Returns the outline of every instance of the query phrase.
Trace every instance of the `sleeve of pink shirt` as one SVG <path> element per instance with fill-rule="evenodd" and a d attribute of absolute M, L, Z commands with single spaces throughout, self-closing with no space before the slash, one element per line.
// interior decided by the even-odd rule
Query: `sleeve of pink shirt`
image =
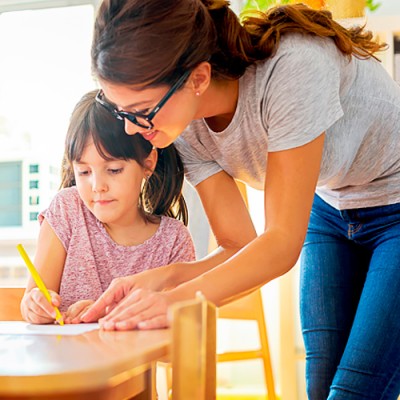
<path fill-rule="evenodd" d="M 79 203 L 79 196 L 75 187 L 63 189 L 58 192 L 50 204 L 48 208 L 40 213 L 38 219 L 41 224 L 45 218 L 61 242 L 66 251 L 68 251 L 70 241 L 74 227 L 76 227 L 80 210 Z"/>
<path fill-rule="evenodd" d="M 174 243 L 172 249 L 170 263 L 178 262 L 182 262 L 193 261 L 196 259 L 195 253 L 195 249 L 193 241 L 190 233 L 188 229 L 184 224 L 177 221 L 180 224 L 176 224 L 178 228 L 178 232 Z"/>

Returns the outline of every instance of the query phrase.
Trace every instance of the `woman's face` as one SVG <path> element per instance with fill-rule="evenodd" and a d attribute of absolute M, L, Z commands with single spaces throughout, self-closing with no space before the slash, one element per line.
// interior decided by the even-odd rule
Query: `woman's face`
<path fill-rule="evenodd" d="M 186 82 L 183 86 L 176 90 L 156 114 L 152 120 L 154 127 L 149 130 L 138 126 L 125 118 L 125 130 L 128 135 L 140 134 L 154 146 L 158 148 L 164 148 L 171 144 L 179 136 L 192 120 L 198 118 L 197 113 L 199 100 L 194 91 Z M 118 111 L 123 111 L 133 113 L 150 114 L 167 93 L 170 87 L 166 86 L 161 86 L 156 88 L 142 89 L 115 84 L 103 81 L 100 82 L 106 101 L 115 106 Z"/>

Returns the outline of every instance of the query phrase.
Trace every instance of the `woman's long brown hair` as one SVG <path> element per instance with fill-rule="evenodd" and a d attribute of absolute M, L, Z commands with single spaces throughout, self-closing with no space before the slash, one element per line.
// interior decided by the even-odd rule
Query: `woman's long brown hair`
<path fill-rule="evenodd" d="M 99 8 L 95 24 L 92 52 L 92 66 L 95 76 L 106 81 L 128 85 L 156 86 L 162 84 L 172 85 L 181 76 L 184 71 L 192 69 L 201 62 L 208 61 L 212 66 L 213 79 L 236 79 L 242 75 L 248 66 L 258 61 L 274 56 L 278 48 L 282 36 L 291 33 L 301 33 L 330 39 L 344 55 L 362 58 L 376 57 L 375 53 L 385 48 L 385 44 L 380 44 L 373 40 L 372 33 L 361 27 L 347 29 L 332 19 L 331 12 L 314 10 L 303 4 L 286 5 L 272 8 L 265 12 L 254 12 L 245 16 L 242 22 L 229 6 L 229 2 L 223 0 L 104 0 Z"/>

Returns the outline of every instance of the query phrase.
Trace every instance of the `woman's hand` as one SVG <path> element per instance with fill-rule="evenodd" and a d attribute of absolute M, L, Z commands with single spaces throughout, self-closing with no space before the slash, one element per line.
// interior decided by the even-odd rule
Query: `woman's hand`
<path fill-rule="evenodd" d="M 43 324 L 54 323 L 56 316 L 54 307 L 59 307 L 61 303 L 61 299 L 58 293 L 51 290 L 49 291 L 52 301 L 51 305 L 42 292 L 38 288 L 34 288 L 26 293 L 23 298 L 21 304 L 21 312 L 25 320 L 33 324 Z"/>
<path fill-rule="evenodd" d="M 169 326 L 167 313 L 168 309 L 168 305 L 165 293 L 159 292 L 155 292 L 145 289 L 135 289 L 127 296 L 108 314 L 103 318 L 99 320 L 101 329 L 108 330 L 156 329 L 165 328 Z"/>
<path fill-rule="evenodd" d="M 82 322 L 80 317 L 85 313 L 94 302 L 93 300 L 80 300 L 70 306 L 64 316 L 64 322 L 68 324 L 77 324 Z"/>
<path fill-rule="evenodd" d="M 99 319 L 107 311 L 107 315 L 99 320 L 101 328 L 105 330 L 153 329 L 164 328 L 169 325 L 167 316 L 168 306 L 166 293 L 158 292 L 154 292 L 147 289 L 133 288 L 129 285 L 132 283 L 127 276 L 112 284 L 103 294 L 89 309 L 80 319 L 84 322 L 91 322 Z"/>

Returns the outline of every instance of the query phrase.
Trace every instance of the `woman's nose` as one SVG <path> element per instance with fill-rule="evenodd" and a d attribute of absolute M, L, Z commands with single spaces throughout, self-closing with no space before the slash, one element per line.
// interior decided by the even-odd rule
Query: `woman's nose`
<path fill-rule="evenodd" d="M 134 124 L 127 119 L 125 118 L 124 122 L 125 122 L 124 126 L 125 132 L 129 135 L 134 135 L 138 133 L 140 133 L 141 128 L 138 126 Z"/>

